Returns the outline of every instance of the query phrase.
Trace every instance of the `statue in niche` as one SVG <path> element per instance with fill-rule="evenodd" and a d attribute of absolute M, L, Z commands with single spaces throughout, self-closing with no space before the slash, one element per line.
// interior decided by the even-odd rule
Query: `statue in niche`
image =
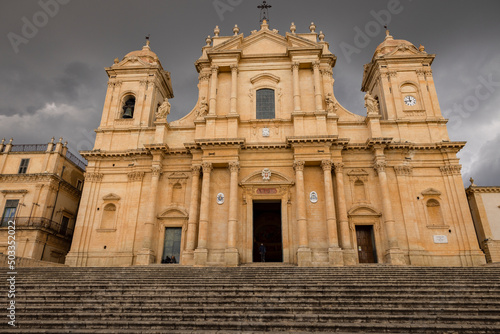
<path fill-rule="evenodd" d="M 330 93 L 328 93 L 325 98 L 326 105 L 326 109 L 328 113 L 336 113 L 337 108 L 336 103 L 333 98 L 333 95 Z"/>
<path fill-rule="evenodd" d="M 365 102 L 365 107 L 367 110 L 367 114 L 379 114 L 379 107 L 378 102 L 373 96 L 368 93 L 366 93 L 364 98 Z"/>
<path fill-rule="evenodd" d="M 202 117 L 207 114 L 208 110 L 208 104 L 205 100 L 205 96 L 204 98 L 203 96 L 200 102 L 200 106 L 198 110 L 197 115 L 198 117 Z"/>
<path fill-rule="evenodd" d="M 169 115 L 171 107 L 171 105 L 168 101 L 168 98 L 165 98 L 164 102 L 159 107 L 155 115 L 156 117 L 156 119 L 162 119 L 167 117 L 167 115 Z"/>

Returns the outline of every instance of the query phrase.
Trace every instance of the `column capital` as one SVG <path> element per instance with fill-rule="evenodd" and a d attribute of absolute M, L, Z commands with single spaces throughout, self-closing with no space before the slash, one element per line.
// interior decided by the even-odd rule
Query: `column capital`
<path fill-rule="evenodd" d="M 333 165 L 334 169 L 336 173 L 341 173 L 343 172 L 344 164 L 343 162 L 334 162 Z"/>
<path fill-rule="evenodd" d="M 152 176 L 155 177 L 160 177 L 161 173 L 161 168 L 162 170 L 161 166 L 152 166 L 151 170 L 152 172 Z"/>
<path fill-rule="evenodd" d="M 219 66 L 217 65 L 212 65 L 211 68 L 211 72 L 213 73 L 217 73 L 219 69 Z"/>
<path fill-rule="evenodd" d="M 228 167 L 231 172 L 238 172 L 240 168 L 240 163 L 237 161 L 231 161 L 233 162 L 229 162 L 229 166 Z"/>
<path fill-rule="evenodd" d="M 145 172 L 141 171 L 136 171 L 132 172 L 129 172 L 127 175 L 129 179 L 129 181 L 142 181 L 143 178 L 145 174 Z"/>
<path fill-rule="evenodd" d="M 323 76 L 326 76 L 331 77 L 333 75 L 333 71 L 330 69 L 321 69 L 320 72 Z"/>
<path fill-rule="evenodd" d="M 305 162 L 303 161 L 297 160 L 299 161 L 294 161 L 294 162 L 293 166 L 296 172 L 299 171 L 303 171 L 304 169 Z"/>
<path fill-rule="evenodd" d="M 195 165 L 191 166 L 191 171 L 193 176 L 199 176 L 200 174 L 201 169 L 201 165 Z"/>
<path fill-rule="evenodd" d="M 203 162 L 205 163 L 202 163 L 203 172 L 204 174 L 209 173 L 212 171 L 213 167 L 212 163 L 208 162 Z"/>
<path fill-rule="evenodd" d="M 209 80 L 210 76 L 210 73 L 206 73 L 202 72 L 199 75 L 199 81 L 205 81 Z"/>
<path fill-rule="evenodd" d="M 440 170 L 443 175 L 451 175 L 455 174 L 460 175 L 461 173 L 461 165 L 448 165 L 440 167 Z"/>
<path fill-rule="evenodd" d="M 234 71 L 238 72 L 238 64 L 231 64 L 230 67 L 232 72 L 236 72 Z"/>
<path fill-rule="evenodd" d="M 387 167 L 387 163 L 383 161 L 376 161 L 374 164 L 373 168 L 377 171 L 377 173 L 385 172 L 385 168 Z"/>
<path fill-rule="evenodd" d="M 313 61 L 312 63 L 313 69 L 318 70 L 320 66 L 320 62 L 318 61 Z"/>
<path fill-rule="evenodd" d="M 293 71 L 294 70 L 298 70 L 300 65 L 300 63 L 298 62 L 293 62 L 291 67 Z"/>
<path fill-rule="evenodd" d="M 394 166 L 394 168 L 396 175 L 407 176 L 408 176 L 412 175 L 413 169 L 413 167 L 412 166 L 404 165 L 400 165 L 398 166 Z"/>
<path fill-rule="evenodd" d="M 331 171 L 332 167 L 333 164 L 331 160 L 322 160 L 321 162 L 321 166 L 324 172 L 325 171 Z"/>

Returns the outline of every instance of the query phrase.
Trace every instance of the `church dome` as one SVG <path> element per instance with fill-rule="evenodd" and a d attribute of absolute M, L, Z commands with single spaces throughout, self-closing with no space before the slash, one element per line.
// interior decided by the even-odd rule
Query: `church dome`
<path fill-rule="evenodd" d="M 389 34 L 389 30 L 386 31 L 386 36 L 384 40 L 381 44 L 379 44 L 375 51 L 374 56 L 375 57 L 373 58 L 382 56 L 387 54 L 395 50 L 401 45 L 406 45 L 407 47 L 417 49 L 411 42 L 404 40 L 398 39 L 394 39 L 393 36 Z"/>
<path fill-rule="evenodd" d="M 137 57 L 146 62 L 153 64 L 153 63 L 157 63 L 159 59 L 157 55 L 152 51 L 149 45 L 149 40 L 147 40 L 147 42 L 145 46 L 140 50 L 133 51 L 127 54 L 125 57 Z"/>

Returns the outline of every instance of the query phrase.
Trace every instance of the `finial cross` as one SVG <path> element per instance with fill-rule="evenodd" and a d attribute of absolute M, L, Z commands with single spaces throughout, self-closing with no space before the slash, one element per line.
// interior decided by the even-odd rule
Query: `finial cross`
<path fill-rule="evenodd" d="M 270 4 L 269 6 L 265 0 L 264 0 L 262 4 L 256 7 L 259 8 L 261 11 L 261 16 L 260 21 L 262 24 L 263 20 L 269 21 L 269 18 L 268 9 L 272 7 Z"/>

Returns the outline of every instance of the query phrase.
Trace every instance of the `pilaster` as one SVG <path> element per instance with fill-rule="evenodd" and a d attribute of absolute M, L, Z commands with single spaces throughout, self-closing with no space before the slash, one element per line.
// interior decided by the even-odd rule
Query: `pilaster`
<path fill-rule="evenodd" d="M 329 260 L 330 264 L 335 265 L 343 265 L 343 257 L 341 249 L 340 249 L 338 240 L 337 223 L 335 216 L 335 206 L 333 193 L 332 174 L 331 176 L 332 166 L 332 162 L 329 160 L 323 160 L 321 163 L 321 168 L 322 166 L 324 176 L 325 198 L 326 219 L 328 235 L 328 243 L 329 247 L 328 251 L 329 255 Z"/>
<path fill-rule="evenodd" d="M 298 266 L 310 266 L 312 263 L 312 255 L 310 247 L 309 249 L 308 232 L 307 220 L 306 211 L 306 200 L 304 184 L 304 178 L 303 173 L 305 162 L 303 161 L 295 161 L 294 166 L 296 177 L 297 219 L 299 238 L 298 261 Z"/>
<path fill-rule="evenodd" d="M 208 256 L 207 244 L 208 240 L 208 230 L 209 220 L 210 180 L 211 172 L 213 168 L 212 163 L 205 162 L 202 164 L 203 172 L 202 189 L 200 209 L 200 219 L 199 224 L 198 243 L 198 247 L 195 251 L 194 256 L 195 265 L 201 266 L 206 265 L 207 260 Z"/>
<path fill-rule="evenodd" d="M 230 177 L 230 185 L 229 208 L 229 213 L 227 241 L 227 246 L 225 254 L 226 265 L 231 266 L 237 266 L 239 263 L 239 255 L 237 247 L 238 215 L 238 186 L 239 162 L 235 161 L 229 163 Z"/>

